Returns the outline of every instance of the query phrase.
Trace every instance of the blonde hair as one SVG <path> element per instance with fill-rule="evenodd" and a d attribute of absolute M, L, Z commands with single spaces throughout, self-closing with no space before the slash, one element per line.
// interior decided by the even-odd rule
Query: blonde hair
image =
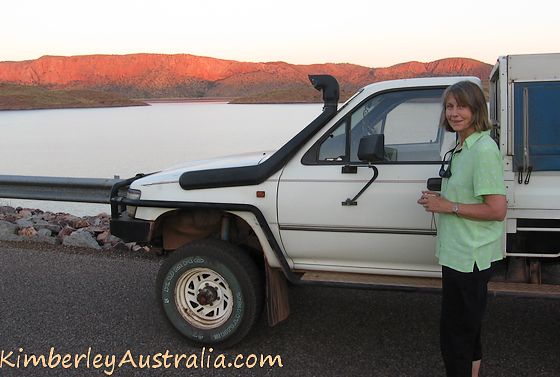
<path fill-rule="evenodd" d="M 446 117 L 446 103 L 450 96 L 453 96 L 459 105 L 468 107 L 471 111 L 473 115 L 473 123 L 475 132 L 490 130 L 492 126 L 489 120 L 486 100 L 480 87 L 475 83 L 468 81 L 460 81 L 448 87 L 445 91 L 442 98 L 443 107 L 440 119 L 440 126 L 451 132 L 455 132 L 449 124 Z"/>

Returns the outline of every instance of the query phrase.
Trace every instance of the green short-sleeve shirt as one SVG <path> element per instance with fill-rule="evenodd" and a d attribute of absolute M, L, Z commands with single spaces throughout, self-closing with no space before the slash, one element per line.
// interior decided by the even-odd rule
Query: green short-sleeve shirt
<path fill-rule="evenodd" d="M 503 175 L 503 162 L 498 148 L 495 142 L 487 132 L 476 132 L 468 137 L 464 142 L 460 152 L 455 152 L 452 158 L 451 169 L 452 174 L 450 178 L 443 179 L 441 192 L 443 197 L 453 202 L 466 204 L 483 203 L 483 196 L 492 194 L 505 195 L 506 193 Z M 440 264 L 454 269 L 461 272 L 473 272 L 475 263 L 480 271 L 489 267 L 492 262 L 503 258 L 503 241 L 505 229 L 504 221 L 492 221 L 472 220 L 451 214 L 440 214 L 438 220 L 438 236 L 436 252 Z"/>

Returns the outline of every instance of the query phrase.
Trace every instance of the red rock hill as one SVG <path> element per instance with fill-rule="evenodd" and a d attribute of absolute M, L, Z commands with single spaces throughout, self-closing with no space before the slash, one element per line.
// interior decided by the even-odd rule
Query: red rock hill
<path fill-rule="evenodd" d="M 202 57 L 184 54 L 173 55 L 151 54 L 132 54 L 130 55 L 94 55 L 65 57 L 61 56 L 45 56 L 35 60 L 15 62 L 0 62 L 0 82 L 68 89 L 94 89 L 124 94 L 130 97 L 242 97 L 277 91 L 296 91 L 309 87 L 307 75 L 313 73 L 324 73 L 334 75 L 341 85 L 342 91 L 352 91 L 371 82 L 391 79 L 430 76 L 471 75 L 486 79 L 491 69 L 490 65 L 472 59 L 458 58 L 444 59 L 428 63 L 408 62 L 385 68 L 371 68 L 350 64 L 334 64 L 294 65 L 282 62 L 253 63 Z"/>

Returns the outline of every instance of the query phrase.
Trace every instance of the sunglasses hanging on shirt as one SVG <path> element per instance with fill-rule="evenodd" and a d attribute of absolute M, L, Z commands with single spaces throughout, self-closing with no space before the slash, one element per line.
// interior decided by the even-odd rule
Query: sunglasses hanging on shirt
<path fill-rule="evenodd" d="M 439 176 L 442 178 L 449 178 L 452 176 L 451 169 L 452 162 L 454 154 L 456 154 L 460 153 L 462 149 L 457 149 L 459 145 L 457 144 L 455 147 L 445 153 L 439 172 Z M 445 166 L 445 161 L 447 157 L 448 154 L 451 154 L 447 168 Z"/>

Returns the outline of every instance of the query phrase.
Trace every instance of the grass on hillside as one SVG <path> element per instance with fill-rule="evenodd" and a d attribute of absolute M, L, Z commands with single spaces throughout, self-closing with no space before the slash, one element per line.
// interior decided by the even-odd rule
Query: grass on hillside
<path fill-rule="evenodd" d="M 231 101 L 229 103 L 238 104 L 278 104 L 301 103 L 323 103 L 322 93 L 309 86 L 303 86 L 301 87 L 272 91 L 250 96 L 238 98 Z M 340 102 L 344 102 L 354 93 L 341 90 L 340 97 Z"/>
<path fill-rule="evenodd" d="M 80 108 L 103 107 L 130 106 L 146 105 L 145 103 L 129 99 L 115 94 L 90 90 L 68 89 L 50 89 L 42 87 L 0 83 L 0 110 L 52 109 L 57 108 Z"/>

